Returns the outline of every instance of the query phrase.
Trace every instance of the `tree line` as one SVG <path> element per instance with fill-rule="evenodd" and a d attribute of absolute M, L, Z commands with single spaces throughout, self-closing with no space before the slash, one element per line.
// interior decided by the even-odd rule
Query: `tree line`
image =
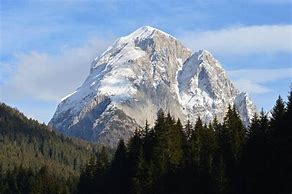
<path fill-rule="evenodd" d="M 76 176 L 69 177 L 65 178 L 62 176 L 58 176 L 51 170 L 46 166 L 44 166 L 39 169 L 25 168 L 21 166 L 17 167 L 16 165 L 13 169 L 8 169 L 4 170 L 0 165 L 0 193 L 7 194 L 65 194 L 74 193 L 78 179 Z"/>
<path fill-rule="evenodd" d="M 121 139 L 112 160 L 103 148 L 96 156 L 92 157 L 82 172 L 77 187 L 76 193 L 109 193 L 119 194 L 133 193 L 137 194 L 160 193 L 240 193 L 256 194 L 261 193 L 291 193 L 292 189 L 292 92 L 291 89 L 286 103 L 279 97 L 269 116 L 264 111 L 254 115 L 249 127 L 245 128 L 236 109 L 230 105 L 222 124 L 218 122 L 216 117 L 212 123 L 205 124 L 199 117 L 193 126 L 189 120 L 184 127 L 179 119 L 174 118 L 169 114 L 159 111 L 154 128 L 150 128 L 147 122 L 142 130 L 137 129 L 127 144 Z"/>
<path fill-rule="evenodd" d="M 134 193 L 140 194 L 147 193 L 221 193 L 291 193 L 292 189 L 292 102 L 292 89 L 286 103 L 279 97 L 270 115 L 262 111 L 254 116 L 249 127 L 244 127 L 235 108 L 230 105 L 222 123 L 218 122 L 216 118 L 211 123 L 205 124 L 199 117 L 194 123 L 189 121 L 183 126 L 180 120 L 172 117 L 169 113 L 159 112 L 154 127 L 149 127 L 147 121 L 144 129 L 137 129 L 132 137 L 128 142 L 120 141 L 114 154 L 105 147 L 101 148 L 83 141 L 66 137 L 51 131 L 46 126 L 26 117 L 18 111 L 4 104 L 0 104 L 0 193 L 25 193 L 72 193 L 76 194 L 81 193 L 121 194 Z"/>
<path fill-rule="evenodd" d="M 50 130 L 45 124 L 41 124 L 34 120 L 26 117 L 16 109 L 10 107 L 0 102 L 0 193 L 7 194 L 11 193 L 15 194 L 20 193 L 72 193 L 78 181 L 81 169 L 85 166 L 90 157 L 99 149 L 97 146 L 81 140 L 67 137 Z"/>

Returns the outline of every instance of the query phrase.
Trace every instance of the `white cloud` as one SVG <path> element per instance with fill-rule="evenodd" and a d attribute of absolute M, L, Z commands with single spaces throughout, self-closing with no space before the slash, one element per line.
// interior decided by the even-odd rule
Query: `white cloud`
<path fill-rule="evenodd" d="M 240 88 L 241 91 L 244 91 L 250 93 L 250 94 L 255 93 L 257 94 L 269 92 L 270 90 L 269 88 L 260 84 L 253 82 L 249 80 L 243 79 L 237 79 L 239 80 L 234 80 L 234 82 L 237 88 Z"/>
<path fill-rule="evenodd" d="M 238 70 L 228 71 L 228 73 L 230 77 L 234 82 L 237 88 L 239 88 L 243 91 L 244 91 L 257 94 L 264 93 L 266 93 L 273 90 L 268 87 L 269 84 L 267 83 L 283 79 L 290 79 L 292 82 L 292 68 L 283 68 L 281 69 L 254 69 Z"/>
<path fill-rule="evenodd" d="M 292 80 L 292 68 L 283 68 L 279 69 L 251 69 L 235 70 L 229 71 L 229 75 L 232 77 L 237 78 L 242 78 L 253 81 L 259 83 L 265 83 L 276 80 L 281 79 L 291 78 Z"/>
<path fill-rule="evenodd" d="M 194 50 L 197 50 L 203 48 L 211 51 L 217 54 L 231 54 L 235 55 L 262 54 L 269 54 L 277 52 L 285 52 L 292 53 L 292 25 L 264 25 L 260 26 L 243 26 L 235 27 L 213 31 L 207 31 L 195 33 L 196 32 L 188 32 L 181 35 L 181 40 L 189 47 Z"/>
<path fill-rule="evenodd" d="M 59 54 L 53 54 L 34 52 L 26 54 L 21 54 L 16 56 L 17 63 L 15 72 L 11 76 L 0 88 L 0 101 L 7 101 L 19 100 L 27 98 L 48 101 L 53 101 L 58 102 L 63 97 L 76 89 L 76 87 L 80 86 L 89 72 L 91 61 L 105 49 L 106 45 L 108 45 L 108 41 L 95 38 L 89 41 L 81 47 L 69 48 L 62 48 Z"/>

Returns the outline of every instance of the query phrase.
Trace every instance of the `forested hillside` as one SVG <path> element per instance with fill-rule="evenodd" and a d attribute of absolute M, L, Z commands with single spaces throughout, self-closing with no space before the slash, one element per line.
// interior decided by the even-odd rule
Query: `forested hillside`
<path fill-rule="evenodd" d="M 102 151 L 96 160 L 91 159 L 89 163 L 81 175 L 78 186 L 78 193 L 146 193 L 175 193 L 179 194 L 186 193 L 240 193 L 245 194 L 274 193 L 291 193 L 292 189 L 292 91 L 290 91 L 288 102 L 284 103 L 281 97 L 277 100 L 269 119 L 266 113 L 262 111 L 259 115 L 255 114 L 249 128 L 245 129 L 236 110 L 230 106 L 222 124 L 218 123 L 216 119 L 208 125 L 204 124 L 199 117 L 193 127 L 189 122 L 183 127 L 179 119 L 175 119 L 169 114 L 159 113 L 155 126 L 151 130 L 147 124 L 142 131 L 136 130 L 135 134 L 127 144 L 121 139 L 112 161 L 109 160 L 106 152 Z"/>
<path fill-rule="evenodd" d="M 49 130 L 49 128 L 44 124 L 39 124 L 37 121 L 27 118 L 17 110 L 10 107 L 2 103 L 0 106 L 0 177 L 8 176 L 8 184 L 4 183 L 4 179 L 1 179 L 0 189 L 0 193 L 7 193 L 9 189 L 11 193 L 18 193 L 16 188 L 14 188 L 16 183 L 11 184 L 13 181 L 17 182 L 16 179 L 26 179 L 26 181 L 30 180 L 37 179 L 38 188 L 42 185 L 40 176 L 43 175 L 43 179 L 49 179 L 52 181 L 44 182 L 47 187 L 51 189 L 49 183 L 56 181 L 55 184 L 60 186 L 61 181 L 67 181 L 67 178 L 74 179 L 78 178 L 81 168 L 85 166 L 86 163 L 97 148 L 91 144 L 77 139 L 68 138 Z M 23 185 L 18 186 L 20 190 Z M 62 187 L 66 187 L 65 183 Z M 2 190 L 6 188 L 7 190 Z"/>

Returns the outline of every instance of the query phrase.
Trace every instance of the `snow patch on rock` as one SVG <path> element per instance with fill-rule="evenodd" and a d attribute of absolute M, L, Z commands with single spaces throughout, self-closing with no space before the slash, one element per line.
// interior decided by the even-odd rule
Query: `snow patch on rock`
<path fill-rule="evenodd" d="M 144 126 L 146 118 L 150 124 L 154 124 L 157 111 L 162 109 L 180 118 L 184 122 L 188 119 L 193 121 L 200 116 L 203 121 L 210 122 L 215 116 L 222 121 L 229 104 L 235 105 L 243 121 L 247 126 L 256 109 L 248 95 L 236 89 L 229 79 L 219 62 L 207 50 L 200 50 L 193 53 L 174 37 L 162 31 L 149 26 L 145 26 L 124 37 L 120 38 L 102 54 L 94 59 L 91 65 L 90 74 L 82 85 L 76 91 L 62 99 L 50 123 L 51 126 L 64 133 L 111 146 L 115 146 L 120 138 L 127 140 L 136 128 Z"/>

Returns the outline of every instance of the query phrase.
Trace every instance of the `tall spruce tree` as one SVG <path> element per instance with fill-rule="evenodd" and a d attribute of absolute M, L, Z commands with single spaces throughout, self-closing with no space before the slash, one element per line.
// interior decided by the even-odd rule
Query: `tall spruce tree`
<path fill-rule="evenodd" d="M 128 192 L 130 188 L 129 189 L 130 182 L 129 169 L 127 153 L 127 148 L 123 140 L 120 140 L 113 159 L 112 164 L 111 162 L 110 172 L 109 177 L 110 175 L 110 182 L 112 183 L 112 187 L 110 188 L 111 192 L 112 193 L 123 194 Z"/>
<path fill-rule="evenodd" d="M 130 187 L 132 188 L 132 192 L 135 193 L 141 193 L 142 182 L 140 180 L 141 173 L 143 170 L 144 164 L 145 164 L 143 151 L 142 136 L 141 132 L 136 128 L 136 129 L 133 136 L 129 141 L 128 146 L 128 158 L 129 172 L 129 176 L 132 177 L 130 181 Z M 146 122 L 146 127 L 148 127 L 147 124 Z M 145 136 L 147 135 L 146 133 Z"/>
<path fill-rule="evenodd" d="M 231 181 L 231 185 L 234 187 L 230 189 L 232 192 L 236 192 L 236 185 L 240 181 L 241 177 L 237 175 L 239 175 L 239 167 L 242 156 L 242 154 L 245 138 L 245 134 L 246 132 L 238 113 L 237 112 L 235 107 L 233 107 L 229 106 L 223 123 L 221 135 L 220 134 L 219 144 L 221 148 L 222 157 L 226 167 L 226 174 L 232 182 Z"/>
<path fill-rule="evenodd" d="M 183 143 L 184 139 L 183 128 L 181 123 L 179 119 L 178 119 L 176 123 L 174 123 L 174 119 L 172 118 L 173 119 L 169 119 L 169 135 L 168 139 L 169 143 L 168 148 L 168 161 L 170 170 L 174 170 L 180 167 L 183 163 L 183 155 L 184 157 L 183 150 Z"/>
<path fill-rule="evenodd" d="M 201 141 L 201 136 L 203 129 L 203 124 L 200 118 L 198 118 L 193 129 L 190 137 L 188 141 L 188 144 L 187 148 L 185 166 L 184 173 L 186 177 L 185 178 L 186 183 L 187 181 L 186 187 L 187 185 L 186 192 L 189 193 L 196 189 L 199 193 L 201 192 L 200 179 L 199 175 L 200 175 L 199 171 L 200 163 L 200 150 L 202 146 Z"/>
<path fill-rule="evenodd" d="M 188 119 L 186 124 L 184 128 L 185 134 L 186 134 L 186 138 L 187 140 L 190 139 L 190 138 L 192 134 L 193 128 L 189 119 Z"/>
<path fill-rule="evenodd" d="M 244 174 L 244 183 L 242 193 L 267 193 L 266 187 L 268 174 L 269 170 L 267 160 L 268 162 L 268 153 L 269 147 L 267 139 L 268 119 L 266 115 L 262 109 L 259 117 L 256 113 L 251 121 L 251 124 L 249 128 L 248 133 L 244 156 L 242 160 L 242 170 L 241 174 Z"/>
<path fill-rule="evenodd" d="M 291 132 L 292 128 L 290 124 L 291 124 L 291 90 L 288 99 L 287 105 L 285 108 L 285 104 L 280 96 L 277 100 L 275 105 L 271 111 L 272 115 L 270 123 L 270 130 L 271 164 L 271 172 L 273 177 L 278 177 L 273 179 L 273 186 L 271 190 L 276 192 L 277 190 L 284 193 L 291 191 L 292 187 L 291 185 L 292 175 L 291 176 L 292 171 L 291 162 L 292 162 L 291 151 L 292 145 L 291 141 L 292 139 Z"/>
<path fill-rule="evenodd" d="M 195 124 L 193 133 L 190 139 L 190 145 L 191 159 L 192 159 L 191 163 L 196 169 L 197 170 L 199 169 L 200 161 L 200 152 L 202 145 L 202 140 L 201 140 L 204 129 L 203 130 L 203 125 L 202 121 L 199 116 Z"/>
<path fill-rule="evenodd" d="M 245 137 L 245 129 L 239 116 L 234 106 L 232 109 L 230 105 L 227 112 L 227 113 L 224 119 L 223 128 L 222 132 L 223 138 L 221 142 L 224 146 L 222 147 L 223 149 L 223 153 L 226 153 L 224 158 L 225 158 L 227 163 L 230 163 L 231 166 L 235 165 L 237 161 L 239 161 L 244 143 Z"/>
<path fill-rule="evenodd" d="M 276 103 L 271 112 L 270 125 L 269 133 L 270 155 L 271 168 L 270 169 L 271 177 L 274 177 L 270 180 L 269 184 L 271 192 L 276 192 L 284 188 L 284 184 L 285 180 L 284 181 L 285 173 L 285 168 L 283 168 L 283 164 L 286 159 L 285 146 L 285 130 L 284 121 L 286 111 L 285 109 L 285 105 L 283 100 L 280 95 L 276 101 Z"/>
<path fill-rule="evenodd" d="M 292 191 L 292 164 L 291 166 L 292 162 L 292 83 L 290 89 L 289 93 L 288 98 L 286 105 L 286 111 L 284 119 L 284 135 L 285 139 L 283 145 L 283 155 L 287 157 L 286 158 L 284 161 L 283 168 L 284 174 L 285 172 L 283 179 L 285 181 L 284 186 L 284 190 L 285 192 Z"/>
<path fill-rule="evenodd" d="M 108 193 L 108 188 L 106 187 L 108 187 L 107 183 L 109 178 L 108 175 L 108 171 L 110 163 L 109 162 L 109 157 L 105 147 L 102 147 L 101 151 L 97 153 L 96 158 L 95 166 L 94 169 L 95 171 L 93 177 L 93 183 L 94 189 L 93 187 L 94 193 L 101 193 L 99 194 Z"/>
<path fill-rule="evenodd" d="M 97 167 L 96 163 L 96 159 L 95 156 L 92 156 L 87 164 L 81 173 L 79 180 L 79 182 L 77 188 L 77 192 L 78 194 L 85 193 L 91 194 L 95 193 L 95 180 L 97 171 L 96 167 Z"/>
<path fill-rule="evenodd" d="M 167 136 L 168 134 L 168 129 L 166 129 L 166 119 L 163 111 L 159 111 L 157 119 L 154 127 L 153 146 L 153 150 L 151 159 L 153 162 L 155 169 L 155 176 L 158 177 L 167 172 L 167 152 L 166 154 L 168 142 Z"/>
<path fill-rule="evenodd" d="M 155 137 L 155 133 L 154 129 L 150 129 L 149 126 L 147 119 L 145 125 L 145 126 L 142 132 L 142 138 L 143 136 L 142 143 L 144 155 L 146 161 L 150 161 L 151 160 L 154 144 Z"/>

